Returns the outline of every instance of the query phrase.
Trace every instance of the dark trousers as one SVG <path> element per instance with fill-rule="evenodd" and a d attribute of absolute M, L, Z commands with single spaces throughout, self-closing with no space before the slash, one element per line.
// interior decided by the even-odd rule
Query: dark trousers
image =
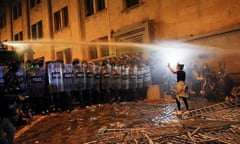
<path fill-rule="evenodd" d="M 101 93 L 100 90 L 95 89 L 94 91 L 93 89 L 93 97 L 92 95 L 93 100 L 93 104 L 100 104 Z"/>
<path fill-rule="evenodd" d="M 72 96 L 76 99 L 74 100 L 80 104 L 80 107 L 85 107 L 85 105 L 83 97 L 83 91 L 81 90 L 77 91 L 73 91 L 72 94 Z"/>
<path fill-rule="evenodd" d="M 186 97 L 179 97 L 182 98 L 185 105 L 186 110 L 189 110 L 188 102 Z M 176 102 L 177 104 L 178 110 L 181 110 L 181 105 L 180 101 L 176 98 Z"/>
<path fill-rule="evenodd" d="M 112 97 L 113 101 L 119 103 L 121 98 L 120 93 L 120 89 L 111 89 Z"/>
<path fill-rule="evenodd" d="M 111 93 L 110 89 L 102 89 L 101 92 L 101 99 L 103 103 L 112 103 Z"/>

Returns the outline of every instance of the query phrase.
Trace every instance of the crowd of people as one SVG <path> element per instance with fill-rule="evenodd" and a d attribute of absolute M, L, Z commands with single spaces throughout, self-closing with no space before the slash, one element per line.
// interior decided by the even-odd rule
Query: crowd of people
<path fill-rule="evenodd" d="M 146 99 L 149 86 L 153 84 L 159 85 L 161 89 L 161 96 L 169 94 L 176 98 L 179 111 L 180 109 L 180 98 L 184 100 L 187 111 L 189 109 L 186 97 L 177 94 L 175 88 L 176 79 L 171 77 L 165 66 L 152 57 L 146 61 L 141 54 L 133 54 L 128 55 L 117 56 L 100 60 L 82 61 L 78 59 L 74 59 L 72 64 L 65 64 L 61 61 L 51 61 L 47 62 L 41 61 L 29 61 L 24 64 L 17 61 L 8 65 L 1 65 L 0 69 L 1 111 L 1 129 L 8 133 L 7 138 L 8 143 L 12 143 L 16 125 L 23 124 L 21 117 L 26 116 L 27 112 L 44 114 L 55 111 L 61 112 L 66 111 L 71 112 L 76 104 L 83 108 L 91 105 L 109 103 L 117 103 L 129 101 L 137 101 Z M 225 99 L 231 99 L 240 95 L 240 86 L 229 77 L 223 70 L 217 73 L 209 68 L 207 64 L 203 64 L 201 67 L 197 65 L 187 65 L 185 69 L 184 76 L 177 75 L 177 82 L 179 86 L 182 81 L 187 85 L 190 98 L 199 97 L 205 98 L 209 101 L 221 101 Z M 183 65 L 178 65 L 179 70 L 183 70 Z M 0 137 L 1 143 L 4 143 L 2 137 L 2 131 Z M 171 69 L 169 64 L 169 69 L 174 73 L 179 73 Z"/>

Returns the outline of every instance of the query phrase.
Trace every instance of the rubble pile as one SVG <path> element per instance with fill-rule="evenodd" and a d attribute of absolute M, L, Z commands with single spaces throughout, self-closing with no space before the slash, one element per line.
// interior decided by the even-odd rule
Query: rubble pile
<path fill-rule="evenodd" d="M 225 144 L 233 143 L 237 143 L 240 139 L 239 135 L 240 133 L 240 119 L 239 99 L 233 100 L 220 103 L 196 109 L 192 110 L 187 117 L 184 113 L 181 117 L 171 114 L 175 110 L 174 105 L 170 104 L 159 108 L 158 110 L 156 107 L 154 112 L 149 110 L 148 112 L 156 116 L 152 119 L 152 123 L 145 123 L 140 126 L 142 127 L 133 128 L 117 129 L 100 129 L 97 135 L 98 140 L 96 142 L 125 144 L 130 143 L 140 143 L 144 144 L 149 143 L 149 144 L 154 143 L 160 144 L 167 143 L 172 143 L 176 144 L 189 143 L 189 144 L 194 143 L 227 143 Z M 187 122 L 186 119 L 190 119 Z"/>
<path fill-rule="evenodd" d="M 120 103 L 121 104 L 107 104 L 90 106 L 85 109 L 75 109 L 71 114 L 67 113 L 58 113 L 46 115 L 43 120 L 34 126 L 31 126 L 31 129 L 25 131 L 16 139 L 17 143 L 66 143 L 64 142 L 75 144 L 81 143 L 86 144 L 165 144 L 169 143 L 176 144 L 184 143 L 197 144 L 221 143 L 226 144 L 238 143 L 240 139 L 240 114 L 239 99 L 235 99 L 235 100 L 218 103 L 205 103 L 203 107 L 203 102 L 190 101 L 191 110 L 189 115 L 174 115 L 173 112 L 177 110 L 174 101 L 147 102 L 145 101 Z M 197 111 L 201 113 L 193 113 Z"/>

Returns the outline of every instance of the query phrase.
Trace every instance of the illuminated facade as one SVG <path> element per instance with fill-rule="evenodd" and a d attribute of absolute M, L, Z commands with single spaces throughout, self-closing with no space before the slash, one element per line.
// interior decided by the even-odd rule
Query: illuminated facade
<path fill-rule="evenodd" d="M 102 46 L 85 46 L 77 45 L 78 42 L 93 42 L 102 41 L 113 42 L 117 41 L 126 42 L 149 43 L 163 39 L 184 40 L 199 44 L 205 44 L 210 46 L 233 49 L 239 47 L 238 39 L 240 36 L 240 16 L 238 13 L 240 10 L 240 0 L 231 0 L 227 1 L 223 0 L 212 1 L 196 0 L 186 0 L 184 1 L 178 0 L 90 0 L 11 0 L 1 5 L 0 16 L 0 41 L 31 40 L 37 39 L 46 40 L 50 40 L 66 42 L 74 42 L 77 44 L 61 45 L 47 45 L 43 48 L 28 47 L 24 52 L 24 59 L 33 59 L 45 56 L 45 60 L 53 60 L 60 59 L 69 64 L 73 58 L 79 58 L 82 60 L 94 59 L 114 54 L 123 54 L 124 52 L 117 48 Z"/>

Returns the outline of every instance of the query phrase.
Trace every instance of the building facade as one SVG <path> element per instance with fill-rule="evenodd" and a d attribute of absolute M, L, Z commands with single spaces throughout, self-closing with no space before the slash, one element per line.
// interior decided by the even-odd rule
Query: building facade
<path fill-rule="evenodd" d="M 149 50 L 132 48 L 128 47 L 124 48 L 111 45 L 112 46 L 97 44 L 99 42 L 109 42 L 113 43 L 118 42 L 149 43 L 164 40 L 181 40 L 200 45 L 205 45 L 223 49 L 237 49 L 240 45 L 238 41 L 240 34 L 240 16 L 238 13 L 240 9 L 240 0 L 185 0 L 183 1 L 177 0 L 87 0 L 13 0 L 2 2 L 0 10 L 0 41 L 21 41 L 25 42 L 24 48 L 18 51 L 23 52 L 24 60 L 30 60 L 43 57 L 46 61 L 51 60 L 62 60 L 66 63 L 71 63 L 72 59 L 77 58 L 84 60 L 95 59 L 107 56 L 138 52 L 143 52 L 148 58 L 149 54 Z M 236 65 L 239 65 L 237 56 L 234 60 Z M 85 42 L 94 42 L 86 45 Z M 17 49 L 9 46 L 8 49 Z M 224 58 L 228 61 L 229 56 Z M 28 41 L 31 44 L 27 45 Z"/>

